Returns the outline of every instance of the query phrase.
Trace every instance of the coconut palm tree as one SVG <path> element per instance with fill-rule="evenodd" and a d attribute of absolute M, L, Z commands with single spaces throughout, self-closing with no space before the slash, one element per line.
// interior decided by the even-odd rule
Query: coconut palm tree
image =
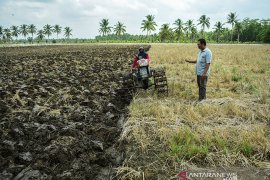
<path fill-rule="evenodd" d="M 33 36 L 32 37 L 28 39 L 31 40 L 32 44 L 33 42 L 34 37 L 33 37 L 37 30 L 36 26 L 34 24 L 30 24 L 28 27 L 28 29 L 29 33 Z"/>
<path fill-rule="evenodd" d="M 185 23 L 186 26 L 186 28 L 187 38 L 191 32 L 193 27 L 194 27 L 193 20 L 189 20 Z M 190 39 L 191 41 L 191 36 Z"/>
<path fill-rule="evenodd" d="M 220 35 L 224 29 L 223 26 L 224 24 L 219 21 L 214 25 L 215 32 L 217 33 L 217 42 L 219 42 L 220 36 Z"/>
<path fill-rule="evenodd" d="M 4 30 L 3 28 L 3 35 L 4 33 L 3 39 L 5 39 L 5 41 L 9 41 L 11 38 L 11 32 L 9 28 L 5 28 Z"/>
<path fill-rule="evenodd" d="M 65 37 L 68 39 L 70 38 L 71 35 L 72 37 L 71 31 L 72 33 L 72 29 L 69 27 L 65 27 L 64 30 Z"/>
<path fill-rule="evenodd" d="M 144 19 L 141 24 L 142 26 L 141 28 L 143 32 L 144 31 L 146 30 L 147 32 L 147 37 L 151 32 L 156 30 L 156 27 L 157 25 L 155 21 L 154 22 L 155 16 L 151 15 L 147 15 L 145 21 Z"/>
<path fill-rule="evenodd" d="M 233 28 L 236 22 L 238 21 L 237 18 L 236 12 L 232 13 L 232 11 L 229 15 L 228 13 L 227 19 L 227 23 L 231 24 L 232 28 L 232 29 L 231 32 L 232 30 L 231 35 L 231 42 L 233 39 Z"/>
<path fill-rule="evenodd" d="M 124 34 L 126 31 L 126 26 L 122 23 L 118 21 L 116 25 L 115 26 L 114 31 L 117 36 Z"/>
<path fill-rule="evenodd" d="M 24 37 L 26 41 L 26 37 L 28 34 L 28 26 L 26 24 L 22 24 L 20 27 L 20 32 Z"/>
<path fill-rule="evenodd" d="M 191 42 L 194 42 L 194 40 L 197 34 L 197 30 L 195 26 L 194 25 L 191 29 Z"/>
<path fill-rule="evenodd" d="M 180 41 L 180 38 L 182 33 L 184 29 L 183 25 L 184 27 L 184 25 L 183 21 L 181 19 L 177 19 L 174 23 L 175 27 L 174 29 L 177 36 L 177 40 Z"/>
<path fill-rule="evenodd" d="M 63 28 L 59 25 L 55 25 L 53 28 L 54 33 L 58 34 L 57 35 L 57 39 L 58 39 L 58 35 L 61 33 L 62 29 Z"/>
<path fill-rule="evenodd" d="M 12 32 L 11 33 L 12 36 L 16 38 L 16 41 L 20 33 L 19 28 L 18 26 L 12 25 L 14 26 L 10 26 L 12 27 L 10 28 Z"/>
<path fill-rule="evenodd" d="M 205 27 L 209 28 L 210 26 L 210 18 L 208 17 L 205 16 L 207 15 L 203 15 L 199 18 L 198 22 L 199 21 L 198 25 L 201 25 L 202 31 L 203 36 L 204 36 L 205 28 Z"/>
<path fill-rule="evenodd" d="M 102 19 L 100 23 L 99 22 L 100 26 L 99 32 L 103 35 L 102 36 L 106 35 L 111 32 L 112 27 L 109 26 L 109 20 L 107 19 Z"/>
<path fill-rule="evenodd" d="M 238 44 L 240 39 L 240 34 L 242 31 L 242 26 L 241 22 L 236 22 L 235 24 L 235 28 L 234 26 L 236 33 L 237 31 L 237 38 Z"/>
<path fill-rule="evenodd" d="M 43 30 L 38 30 L 37 33 L 37 37 L 39 40 L 43 40 L 44 36 L 45 38 Z"/>
<path fill-rule="evenodd" d="M 35 25 L 34 24 L 30 24 L 28 27 L 28 30 L 31 35 L 32 35 L 32 39 L 33 39 L 33 35 L 36 33 L 37 29 Z"/>
<path fill-rule="evenodd" d="M 43 27 L 43 32 L 46 36 L 47 34 L 47 40 L 49 40 L 49 36 L 52 35 L 53 30 L 51 25 L 47 24 Z"/>
<path fill-rule="evenodd" d="M 169 25 L 170 24 L 163 24 L 160 29 L 160 32 L 159 33 L 161 41 L 163 42 L 167 40 L 171 40 L 173 37 L 173 32 Z"/>

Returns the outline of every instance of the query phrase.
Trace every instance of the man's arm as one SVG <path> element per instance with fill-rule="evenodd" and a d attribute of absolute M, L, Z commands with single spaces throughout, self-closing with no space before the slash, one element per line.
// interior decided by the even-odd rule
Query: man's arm
<path fill-rule="evenodd" d="M 210 66 L 210 63 L 207 63 L 205 67 L 204 71 L 201 77 L 202 82 L 203 81 L 207 75 L 207 72 Z"/>
<path fill-rule="evenodd" d="M 137 55 L 136 57 L 135 55 L 134 60 L 132 66 L 132 71 L 136 71 L 134 70 L 136 69 L 138 64 L 137 65 L 138 59 Z"/>
<path fill-rule="evenodd" d="M 147 52 L 146 54 L 146 59 L 148 59 L 149 64 L 150 62 L 150 58 Z"/>
<path fill-rule="evenodd" d="M 186 62 L 191 63 L 197 63 L 197 60 L 193 61 L 189 60 L 185 60 Z"/>
<path fill-rule="evenodd" d="M 202 76 L 206 76 L 207 74 L 207 72 L 210 66 L 210 63 L 207 63 L 206 65 Z"/>
<path fill-rule="evenodd" d="M 212 53 L 210 52 L 209 51 L 206 55 L 206 65 L 203 73 L 201 79 L 204 80 L 207 75 L 208 69 L 209 71 L 210 64 L 212 60 Z"/>

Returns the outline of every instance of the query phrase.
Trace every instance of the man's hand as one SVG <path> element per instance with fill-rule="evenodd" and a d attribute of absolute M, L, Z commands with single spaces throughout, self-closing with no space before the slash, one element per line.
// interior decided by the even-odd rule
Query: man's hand
<path fill-rule="evenodd" d="M 201 81 L 205 80 L 206 76 L 204 73 L 201 77 Z"/>

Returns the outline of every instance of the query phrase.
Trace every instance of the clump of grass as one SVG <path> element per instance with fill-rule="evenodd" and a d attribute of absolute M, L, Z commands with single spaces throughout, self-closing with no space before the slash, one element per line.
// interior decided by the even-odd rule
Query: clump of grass
<path fill-rule="evenodd" d="M 198 157 L 202 158 L 205 157 L 208 153 L 209 146 L 202 144 L 202 142 L 198 137 L 198 136 L 191 132 L 190 128 L 185 128 L 183 129 L 182 129 L 174 136 L 173 137 L 170 144 L 171 154 L 174 156 L 176 156 L 181 159 L 189 159 L 195 156 Z"/>
<path fill-rule="evenodd" d="M 237 147 L 236 150 L 242 153 L 246 156 L 249 157 L 253 154 L 254 150 L 254 149 L 251 143 L 247 141 L 244 141 L 240 142 L 238 145 L 237 143 Z"/>
<path fill-rule="evenodd" d="M 241 80 L 242 80 L 242 76 L 241 73 L 239 73 L 237 68 L 235 66 L 232 70 L 232 78 L 231 76 L 232 80 L 233 81 L 237 82 Z"/>
<path fill-rule="evenodd" d="M 243 77 L 239 74 L 233 74 L 232 76 L 232 80 L 236 82 L 240 81 L 242 78 Z"/>

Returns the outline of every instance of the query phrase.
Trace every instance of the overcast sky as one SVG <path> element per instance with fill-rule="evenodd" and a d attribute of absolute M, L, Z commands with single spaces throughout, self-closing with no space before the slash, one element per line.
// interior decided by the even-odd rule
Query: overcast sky
<path fill-rule="evenodd" d="M 38 28 L 42 28 L 46 24 L 68 26 L 73 29 L 73 37 L 84 38 L 94 38 L 98 33 L 99 23 L 102 18 L 108 18 L 111 26 L 113 26 L 118 21 L 123 22 L 127 27 L 127 33 L 136 34 L 142 34 L 140 29 L 142 20 L 149 14 L 155 15 L 155 19 L 159 29 L 162 24 L 167 23 L 173 24 L 173 23 L 178 17 L 184 21 L 191 19 L 197 24 L 200 16 L 204 14 L 210 17 L 211 29 L 216 21 L 226 22 L 227 15 L 231 12 L 237 12 L 238 19 L 242 19 L 246 17 L 262 19 L 270 18 L 270 0 L 0 0 L 0 25 L 4 27 L 9 27 L 12 25 L 31 24 L 35 24 Z"/>

